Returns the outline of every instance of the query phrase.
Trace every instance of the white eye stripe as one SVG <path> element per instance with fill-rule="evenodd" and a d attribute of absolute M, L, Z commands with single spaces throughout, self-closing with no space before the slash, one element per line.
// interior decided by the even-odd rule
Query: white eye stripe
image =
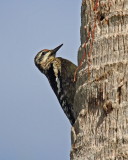
<path fill-rule="evenodd" d="M 51 52 L 50 51 L 48 52 L 47 53 L 43 55 L 43 62 L 45 62 L 48 58 L 50 56 Z"/>
<path fill-rule="evenodd" d="M 40 52 L 38 56 L 40 58 L 42 56 L 42 52 Z"/>

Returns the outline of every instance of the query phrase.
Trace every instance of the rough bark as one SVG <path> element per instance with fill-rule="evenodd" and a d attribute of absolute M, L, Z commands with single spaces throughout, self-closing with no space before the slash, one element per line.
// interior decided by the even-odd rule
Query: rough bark
<path fill-rule="evenodd" d="M 128 160 L 128 0 L 83 0 L 81 10 L 81 45 L 79 49 L 78 57 L 78 61 L 79 65 L 76 76 L 77 80 L 76 93 L 74 103 L 74 110 L 76 114 L 77 118 L 75 124 L 72 128 L 72 141 L 71 160 Z"/>

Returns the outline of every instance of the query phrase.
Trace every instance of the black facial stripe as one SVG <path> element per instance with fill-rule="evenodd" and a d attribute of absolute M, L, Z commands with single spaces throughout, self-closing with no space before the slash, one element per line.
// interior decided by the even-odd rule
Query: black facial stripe
<path fill-rule="evenodd" d="M 43 50 L 42 55 L 44 55 L 49 51 L 44 51 Z"/>

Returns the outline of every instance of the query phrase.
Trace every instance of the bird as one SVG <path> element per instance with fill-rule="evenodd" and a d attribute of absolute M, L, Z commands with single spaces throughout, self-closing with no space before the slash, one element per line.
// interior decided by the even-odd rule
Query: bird
<path fill-rule="evenodd" d="M 75 116 L 73 106 L 76 89 L 76 83 L 74 80 L 74 73 L 77 67 L 77 66 L 70 61 L 66 59 L 60 57 L 56 57 L 56 54 L 59 49 L 64 45 L 62 44 L 57 47 L 53 49 L 49 50 L 48 49 L 44 49 L 38 52 L 34 59 L 35 64 L 38 69 L 46 76 L 61 106 L 64 112 L 72 125 L 75 123 Z"/>

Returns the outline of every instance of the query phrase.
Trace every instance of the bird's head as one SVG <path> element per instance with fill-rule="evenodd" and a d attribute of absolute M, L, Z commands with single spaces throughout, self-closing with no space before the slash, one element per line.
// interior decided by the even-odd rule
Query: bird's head
<path fill-rule="evenodd" d="M 34 60 L 36 65 L 45 64 L 49 62 L 50 59 L 51 61 L 52 57 L 54 59 L 56 55 L 56 52 L 61 48 L 63 44 L 60 45 L 54 49 L 50 50 L 46 49 L 39 51 L 35 57 L 35 59 Z"/>

